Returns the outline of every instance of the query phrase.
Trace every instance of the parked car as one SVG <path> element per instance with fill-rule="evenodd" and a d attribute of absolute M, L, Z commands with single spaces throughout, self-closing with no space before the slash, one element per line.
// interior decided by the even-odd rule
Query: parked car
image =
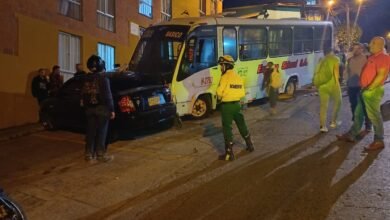
<path fill-rule="evenodd" d="M 115 119 L 110 122 L 110 131 L 141 129 L 165 123 L 172 126 L 176 116 L 176 105 L 172 102 L 170 89 L 163 85 L 159 84 L 149 84 L 142 80 L 136 74 L 129 72 L 123 72 L 121 73 L 106 73 L 110 81 L 116 115 Z M 46 129 L 69 128 L 84 129 L 86 125 L 86 120 L 83 108 L 80 106 L 81 90 L 85 76 L 77 76 L 68 80 L 59 91 L 57 95 L 46 100 L 42 103 L 40 110 L 40 120 Z"/>

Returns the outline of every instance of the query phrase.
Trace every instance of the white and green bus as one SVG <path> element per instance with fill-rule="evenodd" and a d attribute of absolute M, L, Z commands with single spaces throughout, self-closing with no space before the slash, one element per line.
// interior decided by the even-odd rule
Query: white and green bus
<path fill-rule="evenodd" d="M 265 93 L 261 88 L 263 73 L 266 63 L 271 61 L 279 66 L 279 70 L 282 74 L 284 82 L 280 92 L 293 94 L 297 88 L 311 83 L 316 62 L 323 56 L 322 48 L 333 46 L 333 27 L 331 22 L 318 22 L 299 20 L 267 20 L 214 17 L 191 18 L 175 19 L 154 25 L 146 29 L 140 40 L 129 64 L 129 70 L 142 75 L 146 79 L 155 79 L 170 85 L 173 99 L 177 107 L 177 111 L 180 116 L 191 115 L 196 118 L 206 117 L 217 105 L 216 89 L 219 83 L 221 72 L 217 63 L 217 58 L 225 54 L 231 55 L 236 60 L 235 71 L 244 79 L 246 90 L 245 102 L 250 102 L 264 97 Z"/>

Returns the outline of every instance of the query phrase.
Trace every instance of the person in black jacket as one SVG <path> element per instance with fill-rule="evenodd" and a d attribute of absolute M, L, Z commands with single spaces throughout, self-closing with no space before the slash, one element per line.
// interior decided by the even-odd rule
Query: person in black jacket
<path fill-rule="evenodd" d="M 107 78 L 102 74 L 105 70 L 105 63 L 99 56 L 93 55 L 87 60 L 87 67 L 91 72 L 85 76 L 81 93 L 80 105 L 84 107 L 87 119 L 86 140 L 86 144 L 85 161 L 92 161 L 96 159 L 102 162 L 107 162 L 113 159 L 113 155 L 107 155 L 106 140 L 109 122 L 109 120 L 115 118 L 115 114 L 113 100 L 109 82 Z"/>
<path fill-rule="evenodd" d="M 83 68 L 82 64 L 78 63 L 77 65 L 76 63 L 75 69 L 76 67 L 76 72 L 74 73 L 74 77 L 78 76 L 82 76 L 86 74 L 86 73 L 83 69 Z"/>
<path fill-rule="evenodd" d="M 31 89 L 33 97 L 35 97 L 36 98 L 39 105 L 47 98 L 48 98 L 49 92 L 49 80 L 46 74 L 44 68 L 43 70 L 42 68 L 38 70 L 39 75 L 35 76 L 32 81 Z"/>

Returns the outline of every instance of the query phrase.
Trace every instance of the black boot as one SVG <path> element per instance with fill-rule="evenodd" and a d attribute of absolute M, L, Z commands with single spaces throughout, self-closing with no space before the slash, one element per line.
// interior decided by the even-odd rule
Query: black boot
<path fill-rule="evenodd" d="M 228 161 L 233 161 L 235 159 L 232 147 L 233 147 L 233 142 L 228 142 L 226 143 L 225 144 L 225 160 Z"/>
<path fill-rule="evenodd" d="M 254 146 L 250 136 L 249 134 L 245 139 L 246 144 L 247 146 L 246 150 L 249 152 L 253 152 L 254 150 Z"/>
<path fill-rule="evenodd" d="M 225 153 L 221 155 L 219 155 L 218 159 L 221 160 L 231 161 L 235 159 L 232 148 L 233 144 L 232 142 L 229 142 L 225 143 Z"/>

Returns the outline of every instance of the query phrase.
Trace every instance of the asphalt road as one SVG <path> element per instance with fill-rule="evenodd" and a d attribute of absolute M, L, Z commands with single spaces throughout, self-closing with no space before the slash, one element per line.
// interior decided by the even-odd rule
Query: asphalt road
<path fill-rule="evenodd" d="M 83 161 L 84 143 L 82 134 L 67 131 L 41 132 L 0 143 L 0 184 L 22 205 L 30 219 L 292 219 L 297 220 L 390 219 L 390 147 L 376 153 L 362 153 L 362 148 L 372 141 L 372 133 L 356 144 L 343 143 L 336 140 L 335 135 L 346 131 L 351 126 L 349 107 L 346 97 L 341 114 L 342 126 L 325 134 L 319 134 L 318 114 L 319 108 L 317 96 L 304 92 L 298 94 L 297 98 L 285 100 L 279 103 L 277 116 L 268 116 L 268 105 L 255 105 L 244 111 L 256 148 L 255 152 L 249 154 L 243 151 L 243 142 L 235 129 L 235 149 L 237 160 L 229 162 L 215 160 L 223 148 L 219 114 L 215 112 L 210 118 L 201 121 L 185 120 L 181 129 L 155 130 L 128 135 L 110 146 L 109 151 L 115 155 L 115 160 L 107 164 L 88 164 Z M 390 122 L 385 122 L 386 144 L 390 146 Z M 385 99 L 390 99 L 388 87 Z"/>

